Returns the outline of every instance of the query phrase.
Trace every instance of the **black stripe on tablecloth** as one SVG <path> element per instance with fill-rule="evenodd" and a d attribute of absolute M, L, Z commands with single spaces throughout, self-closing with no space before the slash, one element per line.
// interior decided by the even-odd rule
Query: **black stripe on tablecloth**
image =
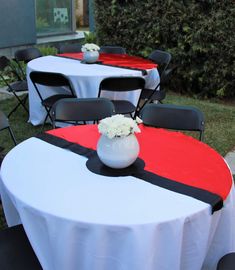
<path fill-rule="evenodd" d="M 169 190 L 185 195 L 189 196 L 211 205 L 212 209 L 212 213 L 219 210 L 223 207 L 223 199 L 218 195 L 203 189 L 191 186 L 172 180 L 158 175 L 143 169 L 135 173 L 131 173 L 130 175 L 150 183 Z M 78 144 L 71 142 L 59 137 L 52 135 L 48 133 L 42 133 L 35 136 L 35 137 L 44 141 L 51 144 L 64 149 L 67 149 L 75 153 L 89 158 L 96 154 L 96 151 Z"/>
<path fill-rule="evenodd" d="M 147 75 L 147 71 L 145 69 L 135 68 L 123 66 L 117 65 L 106 64 L 101 61 L 98 61 L 93 64 L 97 64 L 107 66 L 113 67 L 126 69 L 133 70 L 141 71 L 143 76 L 146 75 Z M 82 59 L 74 58 L 73 57 L 65 56 L 56 55 L 55 57 L 60 57 L 69 59 L 76 60 L 82 62 Z"/>

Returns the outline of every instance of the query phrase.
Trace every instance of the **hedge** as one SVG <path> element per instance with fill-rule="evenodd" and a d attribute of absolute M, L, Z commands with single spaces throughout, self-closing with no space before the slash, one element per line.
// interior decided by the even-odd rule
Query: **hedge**
<path fill-rule="evenodd" d="M 184 93 L 205 97 L 230 97 L 235 96 L 235 91 L 234 75 L 235 71 L 234 60 L 235 37 L 234 33 L 235 25 L 235 9 L 233 0 L 147 0 L 143 1 L 137 0 L 94 0 L 96 32 L 99 44 L 120 45 L 126 48 L 129 54 L 147 56 L 152 51 L 156 49 L 168 50 L 172 54 L 174 64 L 179 65 L 172 82 L 171 89 Z"/>

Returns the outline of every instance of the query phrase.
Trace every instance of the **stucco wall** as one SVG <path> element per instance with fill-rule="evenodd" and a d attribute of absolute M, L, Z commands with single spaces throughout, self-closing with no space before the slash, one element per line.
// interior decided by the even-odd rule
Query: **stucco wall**
<path fill-rule="evenodd" d="M 36 38 L 35 15 L 35 8 L 34 1 L 30 0 L 0 0 L 1 15 L 0 18 L 0 48 L 3 48 L 23 45 L 34 44 L 36 43 Z"/>

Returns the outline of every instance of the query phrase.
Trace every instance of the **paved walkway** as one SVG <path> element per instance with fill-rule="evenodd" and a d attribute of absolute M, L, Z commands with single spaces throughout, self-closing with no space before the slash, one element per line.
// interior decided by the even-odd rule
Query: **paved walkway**
<path fill-rule="evenodd" d="M 235 147 L 233 150 L 225 155 L 225 159 L 230 167 L 233 175 L 235 175 Z M 12 94 L 6 91 L 6 87 L 2 87 L 4 88 L 0 88 L 0 100 L 5 100 L 3 99 L 11 98 L 12 96 Z"/>

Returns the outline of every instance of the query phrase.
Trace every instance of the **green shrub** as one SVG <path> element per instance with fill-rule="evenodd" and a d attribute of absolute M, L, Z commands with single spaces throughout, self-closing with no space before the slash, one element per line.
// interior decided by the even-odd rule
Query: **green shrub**
<path fill-rule="evenodd" d="M 234 32 L 235 26 L 234 22 L 235 14 L 234 0 L 180 0 L 176 1 L 170 0 L 148 0 L 144 1 L 134 0 L 95 0 L 95 14 L 96 28 L 99 44 L 113 44 L 120 45 L 126 48 L 129 53 L 146 56 L 152 51 L 156 49 L 168 50 L 173 56 L 173 62 L 179 66 L 172 81 L 171 89 L 181 92 L 204 97 L 228 97 L 235 96 L 234 85 L 234 75 L 235 71 L 234 60 L 234 51 L 235 37 Z"/>
<path fill-rule="evenodd" d="M 83 44 L 90 43 L 95 43 L 96 45 L 97 41 L 96 33 L 92 32 L 84 32 L 84 39 Z"/>
<path fill-rule="evenodd" d="M 51 55 L 55 55 L 58 54 L 58 49 L 52 46 L 38 46 L 38 48 L 41 52 L 43 56 Z"/>

